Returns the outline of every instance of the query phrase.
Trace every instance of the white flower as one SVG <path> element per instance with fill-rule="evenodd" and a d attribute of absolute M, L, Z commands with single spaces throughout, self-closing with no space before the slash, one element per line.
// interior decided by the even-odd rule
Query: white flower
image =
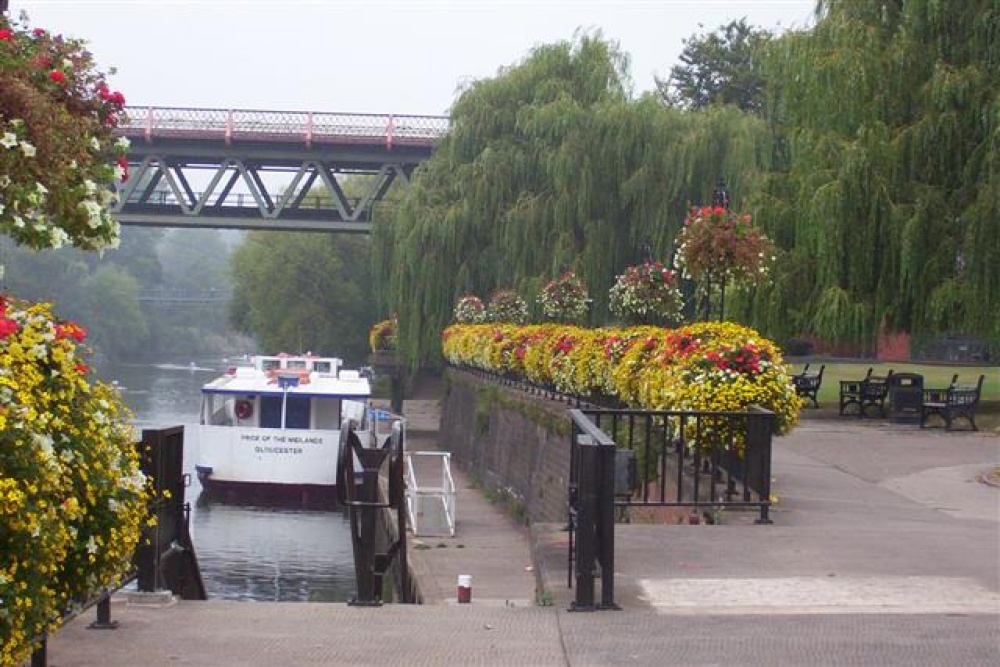
<path fill-rule="evenodd" d="M 10 176 L 5 174 L 0 176 L 0 188 L 5 188 L 9 186 L 11 182 Z"/>
<path fill-rule="evenodd" d="M 45 456 L 46 460 L 52 456 L 54 451 L 53 446 L 53 438 L 47 434 L 40 434 L 36 433 L 31 435 L 36 446 Z"/>
<path fill-rule="evenodd" d="M 90 536 L 86 545 L 87 552 L 94 555 L 98 550 L 98 546 L 94 537 L 95 536 Z"/>
<path fill-rule="evenodd" d="M 14 133 L 10 132 L 5 132 L 3 136 L 0 140 L 0 145 L 7 149 L 11 149 L 18 145 L 18 138 Z"/>
<path fill-rule="evenodd" d="M 130 146 L 130 140 L 126 137 L 121 137 L 116 140 L 114 147 L 120 151 L 126 151 Z"/>
<path fill-rule="evenodd" d="M 35 146 L 26 141 L 20 141 L 20 147 L 22 152 L 25 157 L 34 157 L 37 153 Z"/>
<path fill-rule="evenodd" d="M 95 137 L 91 137 L 91 148 L 95 151 L 99 151 L 101 147 L 100 144 L 99 140 Z"/>
<path fill-rule="evenodd" d="M 62 248 L 69 239 L 69 236 L 62 228 L 56 227 L 51 228 L 49 233 L 50 237 L 50 243 L 52 248 Z"/>
<path fill-rule="evenodd" d="M 36 181 L 35 188 L 37 193 L 41 195 L 46 195 L 50 191 L 41 183 Z"/>

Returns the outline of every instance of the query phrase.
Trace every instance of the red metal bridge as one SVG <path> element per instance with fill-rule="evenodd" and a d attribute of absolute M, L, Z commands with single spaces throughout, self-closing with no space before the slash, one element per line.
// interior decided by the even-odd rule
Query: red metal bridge
<path fill-rule="evenodd" d="M 124 225 L 369 233 L 375 209 L 394 182 L 408 183 L 415 167 L 428 158 L 448 130 L 447 116 L 362 114 L 192 108 L 130 107 L 118 133 L 131 141 L 129 179 L 123 184 L 114 211 Z"/>

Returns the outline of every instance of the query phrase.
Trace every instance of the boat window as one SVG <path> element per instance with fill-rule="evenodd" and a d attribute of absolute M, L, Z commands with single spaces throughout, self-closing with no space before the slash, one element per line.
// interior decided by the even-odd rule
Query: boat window
<path fill-rule="evenodd" d="M 267 371 L 276 369 L 280 368 L 280 360 L 275 358 L 266 358 L 261 361 L 261 366 L 262 370 Z"/>
<path fill-rule="evenodd" d="M 232 397 L 222 394 L 203 394 L 202 423 L 210 425 L 223 426 L 235 424 L 234 401 Z"/>
<path fill-rule="evenodd" d="M 313 361 L 313 370 L 320 373 L 328 373 L 332 372 L 332 367 L 330 361 Z"/>
<path fill-rule="evenodd" d="M 314 405 L 315 421 L 315 429 L 334 430 L 340 429 L 341 400 L 333 398 L 317 398 Z"/>
<path fill-rule="evenodd" d="M 303 370 L 307 369 L 307 362 L 303 359 L 291 359 L 286 362 L 286 366 L 288 369 Z"/>
<path fill-rule="evenodd" d="M 311 416 L 310 401 L 308 397 L 288 395 L 285 405 L 285 428 L 304 429 L 310 428 L 310 420 Z M 281 428 L 283 398 L 279 396 L 261 396 L 260 417 L 260 428 Z"/>
<path fill-rule="evenodd" d="M 282 400 L 280 396 L 261 396 L 260 403 L 260 428 L 281 428 Z"/>

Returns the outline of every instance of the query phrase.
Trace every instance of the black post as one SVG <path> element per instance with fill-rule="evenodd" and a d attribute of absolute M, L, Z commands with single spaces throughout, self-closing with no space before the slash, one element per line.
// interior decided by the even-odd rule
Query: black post
<path fill-rule="evenodd" d="M 615 472 L 617 447 L 613 445 L 597 445 L 599 481 L 598 533 L 599 539 L 599 550 L 598 554 L 601 576 L 601 609 L 619 609 L 614 600 L 615 505 Z"/>
<path fill-rule="evenodd" d="M 32 652 L 31 659 L 31 667 L 47 667 L 47 635 L 43 635 L 37 648 Z"/>
<path fill-rule="evenodd" d="M 760 505 L 760 514 L 755 524 L 768 524 L 773 523 L 769 516 L 772 448 L 772 432 L 774 416 L 772 412 L 758 408 L 751 408 L 751 412 L 746 416 L 745 473 L 744 485 L 750 487 L 758 494 Z"/>
<path fill-rule="evenodd" d="M 597 448 L 587 435 L 579 435 L 577 459 L 578 463 L 578 492 L 576 522 L 576 592 L 575 599 L 570 608 L 571 611 L 588 611 L 594 609 L 595 575 L 598 548 L 596 543 L 599 538 L 597 529 L 599 484 L 600 480 L 597 468 L 599 464 Z"/>

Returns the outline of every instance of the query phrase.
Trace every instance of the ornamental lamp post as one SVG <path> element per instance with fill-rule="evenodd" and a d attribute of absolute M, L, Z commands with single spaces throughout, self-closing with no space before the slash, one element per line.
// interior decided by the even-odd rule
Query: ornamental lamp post
<path fill-rule="evenodd" d="M 724 178 L 720 177 L 712 195 L 712 201 L 713 207 L 720 207 L 724 209 L 728 212 L 730 204 L 730 197 L 728 191 L 726 190 Z M 725 292 L 726 282 L 726 267 L 723 267 L 723 272 L 720 281 L 720 304 L 719 321 L 724 321 Z M 706 303 L 710 303 L 710 295 L 706 293 Z M 710 319 L 710 304 L 708 309 L 708 319 Z"/>
<path fill-rule="evenodd" d="M 712 199 L 712 203 L 714 207 L 721 207 L 728 210 L 730 205 L 730 198 L 725 186 L 724 178 L 720 177 L 717 185 L 713 192 Z"/>

